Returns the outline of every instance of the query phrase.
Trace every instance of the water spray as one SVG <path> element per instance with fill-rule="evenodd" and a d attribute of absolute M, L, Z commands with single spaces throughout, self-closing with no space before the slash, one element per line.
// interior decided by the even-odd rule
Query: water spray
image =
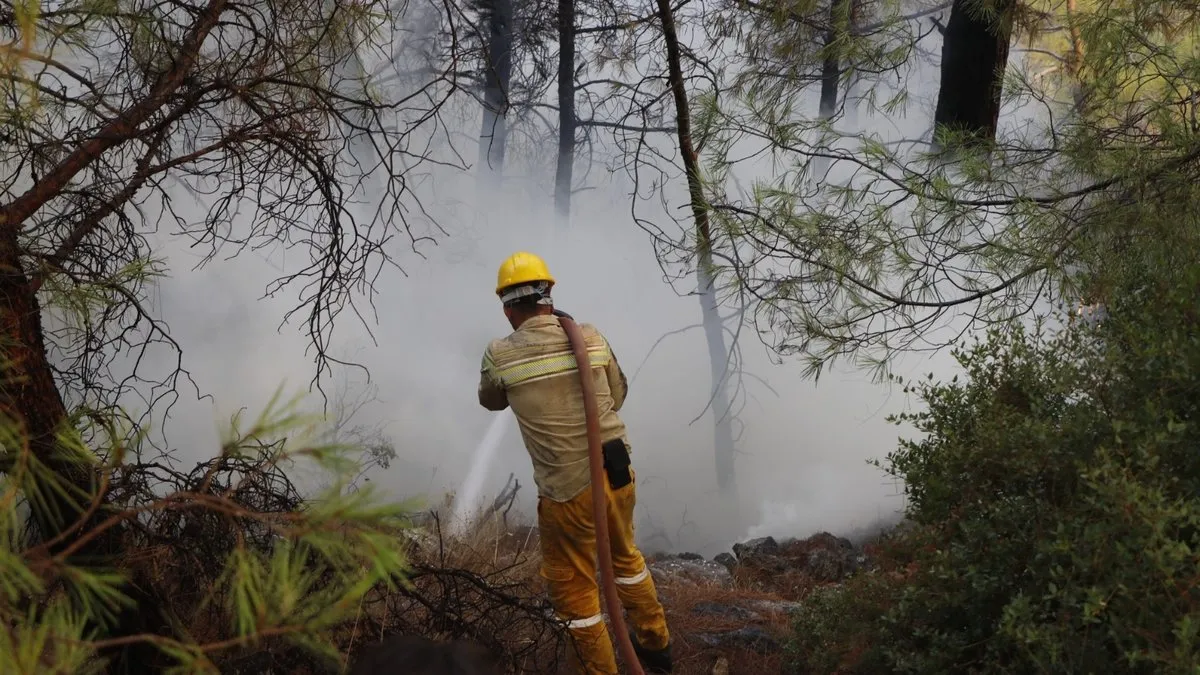
<path fill-rule="evenodd" d="M 482 492 L 485 478 L 490 474 L 490 469 L 511 420 L 511 415 L 495 415 L 472 458 L 470 470 L 459 493 L 455 498 L 451 532 L 456 535 L 465 533 L 474 515 L 472 511 L 477 507 L 477 502 Z"/>

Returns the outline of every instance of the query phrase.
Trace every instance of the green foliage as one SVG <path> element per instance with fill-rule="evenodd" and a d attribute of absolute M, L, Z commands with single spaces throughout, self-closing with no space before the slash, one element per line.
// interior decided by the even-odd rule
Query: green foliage
<path fill-rule="evenodd" d="M 1192 673 L 1200 666 L 1200 590 L 1194 580 L 1200 557 L 1200 413 L 1195 394 L 1200 378 L 1200 343 L 1195 332 L 1200 275 L 1194 242 L 1146 243 L 1125 260 L 1114 259 L 1103 275 L 1108 316 L 1097 328 L 1076 323 L 1056 331 L 1045 328 L 1000 330 L 956 353 L 965 375 L 950 382 L 923 381 L 909 387 L 925 403 L 922 411 L 896 419 L 913 425 L 924 437 L 903 443 L 882 465 L 907 483 L 912 530 L 898 538 L 912 560 L 908 575 L 889 575 L 883 607 L 875 595 L 844 594 L 840 611 L 850 617 L 878 617 L 849 626 L 807 616 L 797 625 L 800 636 L 818 635 L 839 647 L 865 640 L 874 663 L 862 672 L 1065 672 Z M 830 672 L 804 648 L 814 638 L 800 637 L 797 658 L 816 672 Z M 1190 203 L 1176 207 L 1185 216 Z"/>
<path fill-rule="evenodd" d="M 295 413 L 299 399 L 287 402 L 277 397 L 244 429 L 239 415 L 215 459 L 203 464 L 197 479 L 159 486 L 158 494 L 130 502 L 118 496 L 122 483 L 145 469 L 122 464 L 125 453 L 110 453 L 110 464 L 104 466 L 105 484 L 97 503 L 105 515 L 93 529 L 79 533 L 64 552 L 51 556 L 47 543 L 26 540 L 18 505 L 32 498 L 23 489 L 40 483 L 22 478 L 28 467 L 37 465 L 26 452 L 0 480 L 0 616 L 8 630 L 0 632 L 0 673 L 98 673 L 103 666 L 96 649 L 145 640 L 174 660 L 173 673 L 218 672 L 221 652 L 282 640 L 337 665 L 341 660 L 335 630 L 357 614 L 368 591 L 394 588 L 405 580 L 404 532 L 412 505 L 382 502 L 369 486 L 347 494 L 343 487 L 359 470 L 354 458 L 362 449 L 311 442 L 322 433 L 323 419 Z M 225 558 L 212 561 L 220 569 L 214 584 L 188 607 L 169 595 L 171 588 L 156 587 L 158 605 L 178 623 L 173 635 L 136 635 L 107 641 L 93 639 L 94 624 L 108 624 L 129 601 L 122 588 L 134 576 L 140 551 L 136 541 L 107 567 L 65 562 L 83 543 L 122 521 L 137 520 L 157 538 L 172 538 L 174 545 L 202 549 L 210 532 L 174 528 L 170 513 L 209 514 L 236 527 L 235 541 Z M 256 508 L 243 497 L 247 485 L 277 481 L 280 469 L 302 458 L 313 461 L 334 477 L 330 488 L 312 500 L 281 509 Z M 191 620 L 215 609 L 219 625 L 200 626 Z"/>
<path fill-rule="evenodd" d="M 804 672 L 819 673 L 845 672 L 849 669 L 863 674 L 887 672 L 887 663 L 878 649 L 869 641 L 873 633 L 873 624 L 892 604 L 896 590 L 891 580 L 872 574 L 854 577 L 844 585 L 819 587 L 810 594 L 793 617 L 797 630 L 786 649 L 788 660 L 802 666 Z"/>
<path fill-rule="evenodd" d="M 1134 194 L 1171 180 L 1193 183 L 1200 172 L 1190 92 L 1200 85 L 1195 6 L 1156 0 L 1020 2 L 1013 54 L 1005 80 L 1006 111 L 996 143 L 987 153 L 931 154 L 927 131 L 908 138 L 891 120 L 913 111 L 904 99 L 928 102 L 926 85 L 935 68 L 915 71 L 914 45 L 929 28 L 930 13 L 908 3 L 851 3 L 851 17 L 834 16 L 838 2 L 786 2 L 738 4 L 712 18 L 738 46 L 720 60 L 727 74 L 711 93 L 696 97 L 707 173 L 705 200 L 711 207 L 717 282 L 723 289 L 751 289 L 756 327 L 779 353 L 799 356 L 815 376 L 831 361 L 846 357 L 884 377 L 890 358 L 909 350 L 940 348 L 964 325 L 980 328 L 1040 312 L 1045 300 L 1076 301 L 1075 274 L 1087 255 L 1081 249 L 1097 224 L 1136 218 Z M 820 119 L 817 102 L 824 63 L 834 57 L 840 65 L 839 99 L 858 119 Z M 961 147 L 961 134 L 942 139 L 942 147 Z"/>

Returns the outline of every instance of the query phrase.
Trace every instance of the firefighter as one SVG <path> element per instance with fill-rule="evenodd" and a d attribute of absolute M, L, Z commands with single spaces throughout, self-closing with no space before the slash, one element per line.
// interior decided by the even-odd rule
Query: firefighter
<path fill-rule="evenodd" d="M 514 332 L 488 344 L 483 357 L 478 395 L 481 406 L 496 412 L 511 406 L 533 464 L 542 557 L 540 573 L 546 582 L 553 609 L 568 625 L 578 648 L 579 672 L 590 674 L 617 674 L 615 654 L 602 615 L 598 584 L 587 433 L 583 399 L 575 360 L 568 338 L 555 315 L 551 292 L 555 282 L 543 260 L 534 254 L 518 251 L 500 265 L 496 290 Z M 643 556 L 634 543 L 633 512 L 636 500 L 636 475 L 630 464 L 626 428 L 618 414 L 627 394 L 627 381 L 606 339 L 591 325 L 581 324 L 594 375 L 605 467 L 609 531 L 616 589 L 629 620 L 631 641 L 647 672 L 666 673 L 673 671 L 665 614 Z"/>

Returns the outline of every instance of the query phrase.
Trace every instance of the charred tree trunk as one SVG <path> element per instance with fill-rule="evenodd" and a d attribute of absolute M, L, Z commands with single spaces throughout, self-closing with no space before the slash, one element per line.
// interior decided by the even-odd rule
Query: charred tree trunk
<path fill-rule="evenodd" d="M 821 80 L 821 91 L 819 107 L 819 119 L 826 121 L 832 118 L 836 111 L 838 98 L 838 71 L 839 65 L 837 57 L 827 53 L 822 65 Z M 832 36 L 827 33 L 827 44 L 832 40 Z"/>
<path fill-rule="evenodd" d="M 489 0 L 483 7 L 488 20 L 488 45 L 485 78 L 484 104 L 480 137 L 479 162 L 482 175 L 495 179 L 502 175 L 507 141 L 507 115 L 511 82 L 513 31 L 513 0 Z"/>
<path fill-rule="evenodd" d="M 559 55 L 558 86 L 559 120 L 559 140 L 555 188 L 555 208 L 564 225 L 569 225 L 575 144 L 575 133 L 577 125 L 575 110 L 575 9 L 574 0 L 558 0 Z"/>
<path fill-rule="evenodd" d="M 714 419 L 714 436 L 716 475 L 720 491 L 736 505 L 737 500 L 734 461 L 735 450 L 732 429 L 730 403 L 727 387 L 727 348 L 724 337 L 724 326 L 719 314 L 713 275 L 713 242 L 709 216 L 700 178 L 698 158 L 691 132 L 689 106 L 682 69 L 681 53 L 670 0 L 657 0 L 658 13 L 661 21 L 667 56 L 669 81 L 676 109 L 678 141 L 686 173 L 691 207 L 696 228 L 698 253 L 697 284 L 702 313 L 702 322 L 708 347 L 712 384 L 711 408 Z"/>
<path fill-rule="evenodd" d="M 996 137 L 1004 73 L 1006 69 L 1016 0 L 955 0 L 944 31 L 940 87 L 935 115 L 935 142 L 942 130 L 968 133 L 978 143 L 991 143 Z"/>
<path fill-rule="evenodd" d="M 857 127 L 858 121 L 858 107 L 853 102 L 855 98 L 855 92 L 860 80 L 858 75 L 852 72 L 842 85 L 841 98 L 842 119 L 852 128 Z M 861 35 L 863 5 L 862 0 L 849 0 L 847 24 L 847 30 L 851 36 Z M 848 65 L 842 62 L 841 66 L 844 70 Z"/>
<path fill-rule="evenodd" d="M 845 25 L 848 20 L 851 0 L 831 0 L 828 19 L 829 23 L 823 39 L 823 57 L 820 77 L 821 87 L 818 116 L 821 121 L 828 122 L 834 117 L 838 107 L 838 95 L 841 67 L 841 61 L 837 43 L 839 26 Z M 819 157 L 813 161 L 813 175 L 818 180 L 824 180 L 831 161 L 826 157 Z"/>
<path fill-rule="evenodd" d="M 0 237 L 0 320 L 4 343 L 0 359 L 0 404 L 7 424 L 13 425 L 17 438 L 26 447 L 5 447 L 6 465 L 17 460 L 15 456 L 26 451 L 41 465 L 43 473 L 35 478 L 44 500 L 31 500 L 31 518 L 52 555 L 64 549 L 81 528 L 80 520 L 96 490 L 94 468 L 65 452 L 59 439 L 72 433 L 66 409 L 47 359 L 39 305 L 30 279 L 22 267 L 16 228 L 5 227 Z M 59 489 L 49 487 L 50 480 L 59 485 Z"/>
<path fill-rule="evenodd" d="M 850 0 L 831 0 L 829 16 L 829 26 L 825 33 L 823 42 L 824 56 L 821 72 L 821 91 L 819 109 L 819 118 L 824 121 L 831 119 L 837 110 L 839 81 L 841 62 L 835 43 L 837 39 L 837 27 L 841 24 L 845 23 L 850 6 Z"/>

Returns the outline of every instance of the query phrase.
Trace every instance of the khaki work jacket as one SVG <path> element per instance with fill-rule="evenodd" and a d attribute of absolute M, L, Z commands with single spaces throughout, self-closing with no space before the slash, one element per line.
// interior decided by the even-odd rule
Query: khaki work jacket
<path fill-rule="evenodd" d="M 525 445 L 532 459 L 535 483 L 540 495 L 555 501 L 568 501 L 583 492 L 590 483 L 585 413 L 576 362 L 566 334 L 555 316 L 536 316 L 526 321 L 508 337 L 491 341 L 483 356 L 478 394 L 481 406 L 497 412 L 510 406 L 518 421 Z M 628 392 L 626 379 L 606 339 L 590 324 L 578 324 L 587 345 L 594 376 L 602 443 L 621 437 L 628 445 L 625 426 L 618 414 Z"/>

